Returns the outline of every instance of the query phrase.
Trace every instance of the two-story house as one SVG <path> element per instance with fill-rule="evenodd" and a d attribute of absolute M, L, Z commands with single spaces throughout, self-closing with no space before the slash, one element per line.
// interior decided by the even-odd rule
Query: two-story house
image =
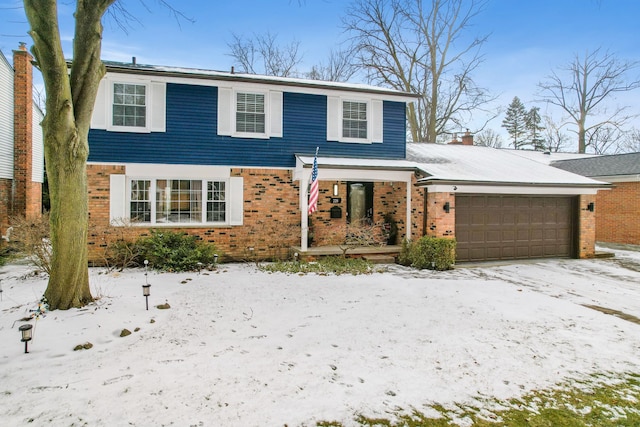
<path fill-rule="evenodd" d="M 553 257 L 590 257 L 595 255 L 595 196 L 603 183 L 490 148 L 472 146 L 472 137 L 466 134 L 461 145 L 406 143 L 406 105 L 415 99 L 415 95 L 372 86 L 167 67 L 128 64 L 106 62 L 107 73 L 100 85 L 89 135 L 90 152 L 88 169 L 91 230 L 89 251 L 95 259 L 109 239 L 137 237 L 155 229 L 183 230 L 215 244 L 227 255 L 237 259 L 283 257 L 292 246 L 303 255 L 315 248 L 335 244 L 344 238 L 347 224 L 380 224 L 391 219 L 398 226 L 398 241 L 427 235 L 457 239 L 459 261 Z M 319 187 L 318 211 L 308 214 L 308 193 L 316 149 Z"/>
<path fill-rule="evenodd" d="M 412 219 L 411 202 L 415 167 L 406 160 L 406 105 L 414 99 L 414 95 L 372 86 L 199 70 L 106 62 L 107 72 L 99 88 L 89 136 L 90 152 L 88 170 L 91 223 L 100 229 L 108 224 L 120 226 L 120 233 L 140 235 L 151 229 L 180 229 L 214 243 L 229 256 L 240 258 L 250 256 L 271 257 L 275 246 L 281 249 L 299 245 L 304 252 L 312 235 L 316 244 L 326 243 L 336 225 L 367 218 L 372 224 L 381 222 L 385 214 L 392 214 L 399 226 L 401 239 Z M 307 199 L 311 168 L 316 148 L 320 165 L 318 211 L 308 218 Z M 105 235 L 94 231 L 89 238 L 94 252 L 105 243 Z"/>

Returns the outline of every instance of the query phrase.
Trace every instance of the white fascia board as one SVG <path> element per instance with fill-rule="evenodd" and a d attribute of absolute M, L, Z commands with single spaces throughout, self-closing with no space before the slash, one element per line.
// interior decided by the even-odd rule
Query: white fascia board
<path fill-rule="evenodd" d="M 640 173 L 635 175 L 623 175 L 605 176 L 589 177 L 596 180 L 610 183 L 633 182 L 640 182 Z"/>
<path fill-rule="evenodd" d="M 441 184 L 423 186 L 429 191 L 427 192 L 444 193 L 498 194 L 538 195 L 596 195 L 598 190 L 601 190 L 605 188 L 563 187 L 539 186 L 497 186 L 475 185 L 463 185 Z"/>
<path fill-rule="evenodd" d="M 356 88 L 347 90 L 338 88 L 332 89 L 327 88 L 299 87 L 273 83 L 255 82 L 257 83 L 238 81 L 177 77 L 154 74 L 145 75 L 115 72 L 107 72 L 107 76 L 116 80 L 120 78 L 130 81 L 153 81 L 169 83 L 204 86 L 215 87 L 230 87 L 237 89 L 248 91 L 257 91 L 261 92 L 276 91 L 328 96 L 357 97 L 364 99 L 371 99 L 393 101 L 407 103 L 415 101 L 415 99 L 392 93 L 370 93 L 364 90 L 359 92 Z"/>

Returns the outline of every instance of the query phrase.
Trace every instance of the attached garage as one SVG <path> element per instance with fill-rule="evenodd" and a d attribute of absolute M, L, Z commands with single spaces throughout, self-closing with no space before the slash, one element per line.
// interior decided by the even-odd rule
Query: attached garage
<path fill-rule="evenodd" d="M 610 188 L 609 184 L 564 171 L 512 153 L 517 150 L 503 150 L 477 146 L 413 143 L 407 145 L 407 160 L 417 163 L 416 191 L 424 197 L 423 207 L 413 206 L 414 224 L 420 224 L 412 235 L 414 239 L 424 235 L 457 239 L 456 258 L 458 262 L 566 257 L 586 258 L 595 256 L 595 201 L 597 191 Z"/>
<path fill-rule="evenodd" d="M 574 255 L 575 206 L 577 198 L 564 196 L 534 196 L 489 194 L 485 195 L 455 194 L 455 231 L 457 242 L 457 261 L 497 260 L 520 259 L 550 257 L 569 257 Z"/>

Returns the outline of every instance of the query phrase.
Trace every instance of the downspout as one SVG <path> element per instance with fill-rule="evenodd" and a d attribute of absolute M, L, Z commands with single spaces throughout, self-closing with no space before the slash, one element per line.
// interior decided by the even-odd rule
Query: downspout
<path fill-rule="evenodd" d="M 427 187 L 424 187 L 423 206 L 423 217 L 422 232 L 422 236 L 426 236 L 427 224 L 427 211 L 428 205 L 427 201 L 428 191 Z"/>

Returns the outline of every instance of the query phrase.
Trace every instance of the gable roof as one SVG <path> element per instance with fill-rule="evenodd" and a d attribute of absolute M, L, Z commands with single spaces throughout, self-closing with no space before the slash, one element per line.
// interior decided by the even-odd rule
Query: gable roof
<path fill-rule="evenodd" d="M 617 177 L 631 175 L 640 175 L 640 152 L 632 153 L 613 155 L 607 155 L 596 157 L 579 159 L 556 161 L 551 163 L 552 166 L 567 171 L 589 177 Z"/>
<path fill-rule="evenodd" d="M 539 162 L 516 155 L 508 151 L 488 147 L 460 145 L 448 145 L 428 143 L 407 143 L 407 159 L 415 163 L 428 176 L 418 181 L 424 184 L 460 183 L 486 185 L 537 186 L 557 186 L 602 187 L 608 185 L 601 182 L 556 168 L 551 167 Z"/>
<path fill-rule="evenodd" d="M 173 77 L 223 81 L 280 85 L 301 88 L 328 89 L 405 98 L 404 102 L 409 102 L 420 96 L 416 94 L 370 85 L 354 83 L 335 82 L 307 79 L 271 76 L 244 73 L 228 72 L 192 68 L 125 63 L 110 61 L 103 61 L 108 72 Z"/>

